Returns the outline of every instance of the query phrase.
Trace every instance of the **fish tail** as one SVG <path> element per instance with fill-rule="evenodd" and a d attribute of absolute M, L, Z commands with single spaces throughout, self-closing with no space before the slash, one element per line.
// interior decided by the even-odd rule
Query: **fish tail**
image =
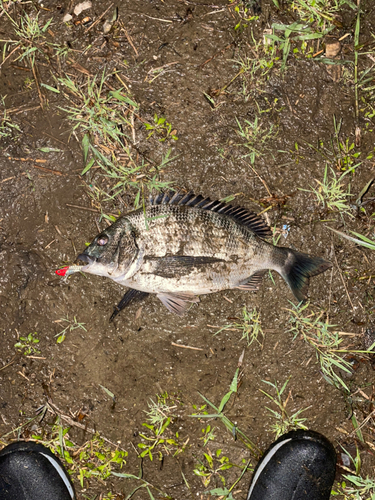
<path fill-rule="evenodd" d="M 311 257 L 306 254 L 298 252 L 288 248 L 283 248 L 286 259 L 280 273 L 289 286 L 297 300 L 304 301 L 306 298 L 309 282 L 309 278 L 324 272 L 332 266 L 330 262 L 318 257 Z"/>

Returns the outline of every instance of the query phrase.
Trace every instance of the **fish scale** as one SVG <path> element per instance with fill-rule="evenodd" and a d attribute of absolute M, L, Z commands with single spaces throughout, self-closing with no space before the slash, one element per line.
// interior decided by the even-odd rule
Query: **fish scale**
<path fill-rule="evenodd" d="M 165 193 L 154 198 L 151 205 L 120 217 L 116 222 L 99 234 L 79 257 L 87 263 L 82 271 L 109 277 L 119 284 L 144 294 L 155 293 L 170 311 L 182 315 L 190 306 L 190 302 L 197 302 L 199 295 L 237 288 L 254 291 L 260 287 L 262 275 L 269 269 L 279 272 L 286 281 L 297 299 L 302 301 L 306 295 L 309 278 L 328 269 L 332 264 L 319 257 L 312 257 L 284 247 L 278 247 L 265 240 L 271 232 L 262 218 L 242 207 L 233 207 L 217 200 L 213 201 L 200 195 L 176 193 Z"/>

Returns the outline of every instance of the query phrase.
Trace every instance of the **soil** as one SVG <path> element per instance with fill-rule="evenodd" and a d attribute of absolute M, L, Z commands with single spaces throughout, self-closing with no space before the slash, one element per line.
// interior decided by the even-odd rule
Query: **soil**
<path fill-rule="evenodd" d="M 254 59 L 254 40 L 263 45 L 263 32 L 274 23 L 290 24 L 296 20 L 284 4 L 278 10 L 271 0 L 251 2 L 247 17 L 257 16 L 235 31 L 242 3 L 157 0 L 109 2 L 93 0 L 91 8 L 64 24 L 63 15 L 73 12 L 73 2 L 46 0 L 38 2 L 3 2 L 10 15 L 16 20 L 25 12 L 38 17 L 42 25 L 52 18 L 46 38 L 72 50 L 61 64 L 40 54 L 35 55 L 41 99 L 26 60 L 16 60 L 17 52 L 1 66 L 0 90 L 11 119 L 22 130 L 19 136 L 3 139 L 0 184 L 0 310 L 2 339 L 0 346 L 0 447 L 18 438 L 49 435 L 57 413 L 69 431 L 70 440 L 80 446 L 92 438 L 91 428 L 128 454 L 121 472 L 138 476 L 140 464 L 138 454 L 149 400 L 166 391 L 176 406 L 170 429 L 187 448 L 174 458 L 174 450 L 143 460 L 143 476 L 152 486 L 153 498 L 162 498 L 161 491 L 171 499 L 212 498 L 204 492 L 223 485 L 220 474 L 213 474 L 207 488 L 193 470 L 209 449 L 213 455 L 219 448 L 232 462 L 243 466 L 242 459 L 256 461 L 247 447 L 227 431 L 217 419 L 201 420 L 189 416 L 204 403 L 200 393 L 217 405 L 229 388 L 244 350 L 242 383 L 225 408 L 225 415 L 263 451 L 273 442 L 275 418 L 267 408 L 278 409 L 260 390 L 275 394 L 265 380 L 281 386 L 290 378 L 284 397 L 289 415 L 304 407 L 305 426 L 325 434 L 337 447 L 360 448 L 363 478 L 374 474 L 373 369 L 367 357 L 357 356 L 356 369 L 345 380 L 351 390 L 350 396 L 324 380 L 314 349 L 299 336 L 294 340 L 290 320 L 292 294 L 280 276 L 266 277 L 258 293 L 228 291 L 205 296 L 182 319 L 168 312 L 154 295 L 128 307 L 110 324 L 109 317 L 125 291 L 107 278 L 77 274 L 64 281 L 53 273 L 60 265 L 71 263 L 106 223 L 88 194 L 87 176 L 81 176 L 83 161 L 80 133 L 66 117 L 66 98 L 40 85 L 56 86 L 53 76 L 64 71 L 83 84 L 88 76 L 119 70 L 139 107 L 138 116 L 152 124 L 154 115 L 166 117 L 179 139 L 159 141 L 156 133 L 149 139 L 142 120 L 135 118 L 136 155 L 159 162 L 171 147 L 174 160 L 163 169 L 160 177 L 176 188 L 189 190 L 219 199 L 238 193 L 234 202 L 258 213 L 271 206 L 265 213 L 269 224 L 283 230 L 278 244 L 331 260 L 333 269 L 311 280 L 309 291 L 312 311 L 323 311 L 338 331 L 356 334 L 345 338 L 345 345 L 361 350 L 363 330 L 372 326 L 374 253 L 333 234 L 327 227 L 374 236 L 371 202 L 362 211 L 355 208 L 355 199 L 374 175 L 374 160 L 365 158 L 374 150 L 373 124 L 365 92 L 356 118 L 355 86 L 344 63 L 335 75 L 330 66 L 292 51 L 282 72 L 278 61 L 265 78 L 240 75 L 230 83 L 241 68 L 233 62 L 240 57 Z M 322 139 L 332 165 L 331 140 L 335 140 L 334 121 L 342 120 L 340 136 L 355 145 L 355 127 L 361 129 L 361 140 L 352 151 L 362 153 L 355 162 L 363 162 L 344 179 L 350 181 L 352 217 L 324 209 L 310 189 L 322 181 L 327 160 L 314 148 Z M 356 11 L 346 4 L 337 15 L 337 25 L 326 39 L 310 42 L 316 53 L 332 39 L 341 41 L 340 60 L 353 60 Z M 83 488 L 74 474 L 77 498 L 98 498 L 112 490 L 115 498 L 126 498 L 140 482 L 111 476 L 104 481 L 85 479 Z M 263 344 L 241 340 L 241 331 L 216 331 L 240 317 L 244 303 L 250 312 L 256 306 L 265 334 Z M 260 152 L 253 164 L 235 130 L 257 116 L 264 130 L 278 130 L 267 143 L 257 140 Z M 375 9 L 371 0 L 362 1 L 361 43 L 370 45 L 375 21 Z M 102 202 L 108 214 L 131 211 L 135 195 L 131 190 L 111 202 Z M 14 347 L 20 338 L 37 331 L 39 352 L 25 356 Z M 236 500 L 246 499 L 251 474 L 248 470 L 236 486 L 233 495 Z M 57 344 L 56 337 L 66 325 L 65 318 L 85 325 L 67 333 L 64 342 Z M 8 16 L 1 14 L 0 25 L 3 40 L 14 37 Z M 109 34 L 103 35 L 103 23 L 118 6 L 118 18 Z M 229 488 L 242 472 L 235 466 L 222 473 Z M 204 447 L 202 430 L 209 423 L 217 436 Z M 359 71 L 371 67 L 373 59 L 361 56 Z M 362 426 L 363 443 L 355 433 L 352 415 Z M 51 404 L 43 421 L 36 417 L 37 409 Z M 133 498 L 151 498 L 145 487 L 135 493 Z M 87 16 L 99 22 L 91 28 L 81 21 Z M 108 82 L 118 88 L 114 75 Z M 46 153 L 40 147 L 60 150 Z"/>

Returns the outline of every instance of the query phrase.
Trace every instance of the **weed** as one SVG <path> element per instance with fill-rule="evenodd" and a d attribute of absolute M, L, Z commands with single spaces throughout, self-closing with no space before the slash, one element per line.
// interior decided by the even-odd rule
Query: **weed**
<path fill-rule="evenodd" d="M 372 250 L 375 250 L 375 240 L 372 240 L 361 234 L 351 231 L 349 231 L 357 237 L 358 238 L 354 238 L 342 232 L 327 226 L 328 228 L 344 238 L 366 248 L 368 248 Z"/>
<path fill-rule="evenodd" d="M 220 473 L 237 465 L 231 463 L 228 457 L 222 454 L 222 449 L 217 449 L 213 456 L 210 450 L 207 450 L 207 452 L 203 453 L 205 461 L 198 460 L 199 462 L 196 467 L 193 471 L 196 475 L 202 478 L 203 485 L 207 488 L 209 485 L 213 476 L 217 475 L 225 487 L 226 483 L 225 477 Z"/>
<path fill-rule="evenodd" d="M 307 49 L 307 42 L 311 40 L 324 37 L 334 28 L 330 27 L 321 31 L 317 32 L 311 27 L 296 21 L 290 25 L 276 24 L 275 22 L 272 26 L 273 32 L 265 35 L 268 39 L 277 44 L 280 51 L 282 51 L 282 59 L 281 70 L 285 70 L 292 44 L 296 42 L 301 42 L 300 48 L 303 54 L 305 54 Z M 313 49 L 312 47 L 307 56 L 312 57 Z M 276 36 L 275 31 L 282 32 Z M 293 52 L 297 54 L 299 51 L 298 49 Z"/>
<path fill-rule="evenodd" d="M 69 474 L 78 476 L 82 489 L 84 486 L 84 479 L 89 479 L 94 476 L 103 481 L 110 476 L 114 466 L 121 468 L 126 464 L 125 458 L 129 454 L 125 451 L 117 450 L 112 450 L 98 434 L 93 435 L 93 437 L 82 446 L 78 447 L 69 438 L 69 427 L 65 428 L 60 424 L 58 416 L 57 423 L 53 425 L 46 441 L 45 436 L 33 435 L 32 438 L 50 448 L 53 453 L 61 455 L 69 465 Z"/>
<path fill-rule="evenodd" d="M 19 17 L 19 24 L 12 18 L 1 3 L 0 7 L 2 11 L 11 22 L 14 32 L 18 38 L 17 40 L 0 40 L 5 43 L 3 50 L 3 61 L 5 60 L 5 56 L 8 44 L 14 47 L 13 52 L 19 51 L 22 53 L 15 59 L 20 61 L 27 58 L 33 68 L 35 61 L 35 56 L 37 53 L 44 54 L 43 46 L 45 43 L 45 34 L 52 21 L 52 18 L 43 26 L 41 28 L 38 17 L 38 13 L 35 17 L 30 16 L 25 12 Z"/>
<path fill-rule="evenodd" d="M 157 453 L 159 460 L 163 460 L 163 452 L 167 454 L 173 452 L 173 456 L 176 456 L 184 451 L 189 439 L 182 444 L 178 443 L 179 437 L 179 432 L 173 433 L 169 428 L 173 416 L 171 412 L 177 405 L 169 405 L 170 397 L 167 393 L 161 395 L 157 395 L 157 402 L 151 401 L 148 405 L 150 410 L 147 412 L 149 424 L 145 422 L 141 425 L 148 429 L 148 435 L 140 433 L 140 437 L 146 442 L 138 443 L 138 447 L 142 450 L 139 457 L 143 458 L 147 456 L 152 461 L 155 453 Z"/>
<path fill-rule="evenodd" d="M 129 115 L 138 109 L 138 104 L 131 99 L 122 89 L 105 92 L 104 89 L 106 83 L 111 74 L 106 75 L 104 70 L 100 78 L 96 76 L 92 79 L 88 78 L 85 88 L 80 87 L 68 76 L 57 79 L 58 83 L 62 86 L 80 102 L 77 104 L 71 100 L 69 96 L 64 95 L 74 105 L 63 108 L 59 108 L 67 113 L 69 119 L 74 122 L 73 131 L 79 128 L 82 133 L 88 133 L 84 136 L 83 143 L 83 148 L 84 154 L 87 158 L 88 148 L 90 142 L 96 144 L 106 144 L 111 143 L 121 145 L 123 144 L 122 138 L 127 136 L 123 131 L 124 124 L 131 128 L 130 116 Z"/>
<path fill-rule="evenodd" d="M 270 399 L 277 407 L 278 411 L 273 410 L 267 407 L 267 408 L 275 418 L 276 422 L 271 427 L 272 432 L 274 432 L 276 439 L 283 434 L 288 432 L 288 431 L 300 428 L 301 429 L 307 430 L 307 427 L 302 424 L 308 419 L 299 417 L 301 413 L 312 407 L 301 409 L 291 415 L 285 410 L 291 394 L 291 390 L 284 402 L 282 396 L 289 382 L 290 378 L 286 380 L 280 390 L 276 382 L 272 383 L 264 380 L 262 381 L 274 389 L 276 396 L 273 396 L 260 389 L 260 391 Z"/>
<path fill-rule="evenodd" d="M 351 353 L 366 353 L 371 354 L 372 345 L 367 351 L 350 350 L 342 348 L 343 338 L 340 332 L 332 330 L 336 325 L 329 324 L 328 321 L 322 321 L 323 311 L 318 314 L 311 312 L 308 316 L 306 313 L 310 303 L 296 305 L 292 304 L 292 309 L 288 309 L 291 315 L 289 322 L 293 325 L 288 331 L 294 333 L 294 340 L 300 333 L 304 340 L 314 348 L 317 359 L 320 365 L 322 374 L 325 380 L 337 388 L 341 388 L 349 393 L 350 391 L 338 370 L 348 374 L 352 374 L 352 365 L 342 356 Z"/>
<path fill-rule="evenodd" d="M 39 333 L 35 332 L 34 333 L 30 333 L 25 337 L 20 337 L 18 342 L 13 346 L 26 356 L 30 355 L 31 354 L 39 354 L 40 352 L 34 345 L 39 343 L 41 341 L 37 338 L 38 334 Z"/>
<path fill-rule="evenodd" d="M 239 4 L 236 5 L 234 10 L 238 14 L 240 18 L 239 22 L 235 25 L 234 30 L 241 32 L 248 27 L 250 22 L 259 20 L 259 16 L 253 14 L 251 9 L 252 5 L 256 3 L 256 1 L 250 0 L 250 1 Z M 230 4 L 234 2 L 234 0 L 230 0 Z"/>
<path fill-rule="evenodd" d="M 88 79 L 86 88 L 78 87 L 75 82 L 68 77 L 58 79 L 59 84 L 64 86 L 69 93 L 79 102 L 62 109 L 68 114 L 68 118 L 75 123 L 73 127 L 73 132 L 78 129 L 83 133 L 82 146 L 85 166 L 81 175 L 88 173 L 96 164 L 107 181 L 106 190 L 91 184 L 90 195 L 94 195 L 97 201 L 104 196 L 106 200 L 112 200 L 129 189 L 135 191 L 135 208 L 139 207 L 145 189 L 158 191 L 167 189 L 171 183 L 159 181 L 159 176 L 168 163 L 172 161 L 170 149 L 159 164 L 152 163 L 143 159 L 139 160 L 138 155 L 133 155 L 129 144 L 131 140 L 129 134 L 134 133 L 133 114 L 139 107 L 123 89 L 105 91 L 106 83 L 111 74 L 106 75 L 104 71 L 100 78 Z M 157 125 L 152 132 L 165 133 L 165 137 L 172 137 L 171 124 L 163 122 Z M 70 96 L 65 96 L 71 101 Z"/>
<path fill-rule="evenodd" d="M 215 336 L 222 331 L 230 329 L 231 330 L 238 330 L 242 332 L 241 340 L 246 339 L 248 347 L 255 341 L 261 346 L 263 345 L 258 338 L 260 334 L 262 337 L 262 343 L 264 338 L 264 334 L 261 327 L 261 323 L 259 318 L 260 314 L 255 307 L 250 313 L 245 304 L 242 310 L 242 319 L 238 322 L 232 323 L 223 327 L 214 334 Z"/>
<path fill-rule="evenodd" d="M 342 476 L 349 482 L 349 484 L 343 480 L 339 486 L 339 491 L 332 491 L 332 496 L 340 495 L 344 495 L 345 500 L 360 500 L 364 499 L 369 500 L 375 500 L 375 480 L 367 476 L 366 478 L 356 475 L 346 475 Z"/>
<path fill-rule="evenodd" d="M 215 427 L 211 428 L 210 424 L 209 424 L 204 428 L 202 429 L 203 437 L 199 438 L 204 441 L 204 446 L 206 446 L 209 441 L 214 441 L 216 436 L 214 433 Z"/>
<path fill-rule="evenodd" d="M 317 29 L 323 30 L 327 22 L 338 25 L 336 17 L 344 5 L 348 5 L 355 10 L 356 6 L 352 0 L 293 0 L 290 4 L 290 9 L 298 14 L 299 18 L 303 21 L 312 25 L 316 26 Z"/>
<path fill-rule="evenodd" d="M 0 139 L 3 139 L 11 137 L 15 140 L 21 132 L 19 126 L 12 121 L 8 114 L 6 109 L 4 100 L 6 96 L 1 98 L 0 103 L 2 110 L 0 116 Z"/>
<path fill-rule="evenodd" d="M 326 165 L 322 182 L 315 178 L 318 185 L 318 189 L 311 186 L 311 190 L 300 188 L 298 188 L 299 190 L 313 193 L 316 195 L 318 202 L 323 208 L 332 211 L 340 212 L 340 214 L 346 214 L 353 218 L 350 207 L 347 203 L 348 198 L 352 196 L 350 192 L 350 185 L 346 190 L 342 181 L 346 174 L 352 171 L 354 167 L 352 169 L 345 171 L 338 179 L 335 171 L 331 168 L 332 177 L 328 179 L 328 165 Z"/>
<path fill-rule="evenodd" d="M 334 133 L 329 142 L 330 147 L 329 148 L 325 146 L 323 140 L 319 139 L 317 147 L 313 146 L 312 144 L 308 144 L 312 149 L 322 156 L 325 160 L 329 162 L 334 170 L 347 171 L 347 170 L 354 171 L 362 163 L 357 161 L 361 153 L 355 149 L 355 142 L 348 138 L 343 138 L 341 133 L 342 119 L 337 121 L 335 116 L 333 116 Z"/>
<path fill-rule="evenodd" d="M 238 135 L 244 141 L 238 145 L 247 149 L 248 153 L 242 156 L 243 159 L 249 157 L 251 164 L 254 164 L 256 158 L 262 155 L 262 150 L 270 139 L 276 136 L 277 131 L 272 123 L 269 129 L 265 129 L 259 121 L 257 115 L 253 122 L 246 120 L 244 126 L 242 126 L 237 118 L 236 119 L 239 130 L 236 131 Z"/>
<path fill-rule="evenodd" d="M 154 124 L 145 123 L 145 129 L 151 131 L 147 137 L 148 140 L 155 132 L 158 137 L 159 142 L 163 142 L 168 139 L 171 138 L 176 141 L 179 139 L 176 135 L 176 131 L 172 129 L 172 125 L 166 121 L 166 119 L 162 117 L 158 117 L 155 112 L 154 119 Z"/>
<path fill-rule="evenodd" d="M 214 418 L 219 420 L 229 431 L 235 439 L 239 439 L 250 451 L 256 458 L 259 458 L 261 453 L 258 447 L 224 414 L 224 409 L 232 395 L 237 393 L 239 373 L 239 368 L 238 368 L 231 383 L 229 392 L 224 395 L 218 407 L 217 407 L 204 396 L 200 392 L 199 394 L 206 403 L 208 405 L 215 410 L 216 414 L 209 414 L 206 410 L 206 405 L 202 405 L 197 413 L 193 413 L 190 417 L 197 418 Z M 193 406 L 194 409 L 197 409 L 197 406 Z"/>
<path fill-rule="evenodd" d="M 160 395 L 156 394 L 157 402 L 153 402 L 152 398 L 148 404 L 150 410 L 145 412 L 148 416 L 148 421 L 153 425 L 162 425 L 164 421 L 168 416 L 175 417 L 172 413 L 173 408 L 174 409 L 178 407 L 172 402 L 170 397 L 166 391 Z"/>
<path fill-rule="evenodd" d="M 67 322 L 67 326 L 57 334 L 54 336 L 57 337 L 57 342 L 58 344 L 62 343 L 65 339 L 67 333 L 75 330 L 79 328 L 85 330 L 83 331 L 87 331 L 85 327 L 84 328 L 85 323 L 79 323 L 76 318 L 76 316 L 75 315 L 73 320 L 70 320 L 68 316 L 65 317 L 67 318 L 61 318 L 60 320 L 54 321 L 56 322 L 66 324 Z"/>

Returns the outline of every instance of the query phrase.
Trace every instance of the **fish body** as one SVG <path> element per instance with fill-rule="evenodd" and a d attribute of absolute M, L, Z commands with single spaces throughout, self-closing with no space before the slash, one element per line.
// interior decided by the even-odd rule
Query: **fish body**
<path fill-rule="evenodd" d="M 264 239 L 271 234 L 263 219 L 245 209 L 191 194 L 168 193 L 156 196 L 148 207 L 136 210 L 123 216 L 96 237 L 79 258 L 87 263 L 81 270 L 93 274 L 107 276 L 119 284 L 141 292 L 156 294 L 168 309 L 182 316 L 191 302 L 198 302 L 198 296 L 234 288 L 255 290 L 259 287 L 263 274 L 269 269 L 279 272 L 288 283 L 298 300 L 304 299 L 309 277 L 324 271 L 330 267 L 330 263 L 320 258 L 313 258 L 290 249 L 275 246 Z"/>

